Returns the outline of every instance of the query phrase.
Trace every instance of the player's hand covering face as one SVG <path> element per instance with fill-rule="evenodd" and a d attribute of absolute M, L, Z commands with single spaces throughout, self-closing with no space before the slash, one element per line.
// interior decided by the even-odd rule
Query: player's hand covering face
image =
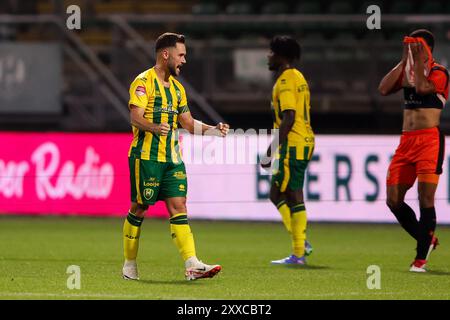
<path fill-rule="evenodd" d="M 428 58 L 424 51 L 422 43 L 418 42 L 419 43 L 414 43 L 410 44 L 411 51 L 414 58 L 414 60 L 422 60 L 423 62 L 427 62 L 428 60 Z"/>
<path fill-rule="evenodd" d="M 181 71 L 182 66 L 186 63 L 186 49 L 185 44 L 181 43 L 176 43 L 176 46 L 174 47 L 169 48 L 168 68 L 171 75 L 175 77 L 179 75 Z"/>

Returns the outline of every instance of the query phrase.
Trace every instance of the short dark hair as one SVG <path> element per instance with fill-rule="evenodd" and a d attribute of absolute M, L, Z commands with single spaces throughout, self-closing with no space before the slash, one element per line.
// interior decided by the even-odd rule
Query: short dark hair
<path fill-rule="evenodd" d="M 274 36 L 270 43 L 270 48 L 272 52 L 289 60 L 290 61 L 299 60 L 301 55 L 301 48 L 299 44 L 295 39 L 290 36 L 284 35 L 279 36 Z"/>
<path fill-rule="evenodd" d="M 185 43 L 185 39 L 184 35 L 173 33 L 168 32 L 159 36 L 156 41 L 155 46 L 155 52 L 157 52 L 161 49 L 167 48 L 170 47 L 175 47 L 177 42 L 178 43 Z"/>
<path fill-rule="evenodd" d="M 435 41 L 434 40 L 434 35 L 429 30 L 423 29 L 419 29 L 414 31 L 409 35 L 412 37 L 418 38 L 419 37 L 423 38 L 430 48 L 431 51 L 433 51 Z"/>

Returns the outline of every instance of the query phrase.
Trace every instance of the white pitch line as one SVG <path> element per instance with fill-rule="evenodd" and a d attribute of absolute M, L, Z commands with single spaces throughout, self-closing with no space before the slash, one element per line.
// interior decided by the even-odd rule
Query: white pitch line
<path fill-rule="evenodd" d="M 62 293 L 61 294 L 55 293 L 49 293 L 27 292 L 15 292 L 11 293 L 7 292 L 0 292 L 0 297 L 55 297 L 78 298 L 84 297 L 101 298 L 144 298 L 148 296 L 141 294 L 128 295 L 124 294 L 97 294 L 67 293 L 68 294 Z M 169 299 L 180 300 L 191 300 L 193 297 L 172 297 Z M 155 297 L 152 299 L 156 299 L 159 297 Z"/>
<path fill-rule="evenodd" d="M 56 293 L 21 292 L 0 292 L 0 297 L 50 297 L 73 298 L 80 298 L 84 297 L 89 298 L 118 298 L 122 299 L 129 298 L 134 298 L 153 299 L 150 297 L 144 294 L 101 294 L 63 293 L 60 294 Z M 326 298 L 352 296 L 357 296 L 359 295 L 364 296 L 369 300 L 371 296 L 406 295 L 410 292 L 371 292 L 366 291 L 362 292 L 347 292 L 308 294 L 304 294 L 296 299 L 313 298 Z M 204 300 L 206 299 L 201 297 L 196 298 L 192 297 L 169 297 L 166 299 L 163 297 L 152 297 L 154 299 L 173 300 L 195 300 L 199 299 Z M 440 294 L 426 293 L 417 294 L 416 297 L 424 296 L 428 297 L 441 296 Z M 254 294 L 254 298 L 263 297 L 271 297 L 271 294 Z M 288 293 L 283 295 L 277 295 L 278 298 L 282 296 L 291 297 Z M 232 299 L 239 299 L 239 296 L 233 296 Z M 245 295 L 245 300 L 248 300 L 248 295 Z M 216 300 L 214 297 L 212 300 Z"/>

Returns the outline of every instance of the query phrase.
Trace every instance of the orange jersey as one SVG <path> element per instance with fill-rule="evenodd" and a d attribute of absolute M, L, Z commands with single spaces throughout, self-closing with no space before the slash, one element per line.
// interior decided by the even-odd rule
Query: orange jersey
<path fill-rule="evenodd" d="M 438 64 L 433 61 L 430 72 L 427 79 L 434 84 L 436 91 L 437 92 L 425 95 L 421 95 L 417 94 L 414 87 L 403 87 L 404 91 L 405 109 L 428 108 L 432 108 L 443 109 L 448 98 L 449 90 L 449 74 L 446 68 Z"/>

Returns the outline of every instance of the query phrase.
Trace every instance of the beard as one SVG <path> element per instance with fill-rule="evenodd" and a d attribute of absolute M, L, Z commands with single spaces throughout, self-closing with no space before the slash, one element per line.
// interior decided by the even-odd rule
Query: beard
<path fill-rule="evenodd" d="M 177 71 L 177 67 L 174 65 L 169 65 L 168 67 L 169 71 L 172 76 L 177 77 L 178 75 Z"/>

